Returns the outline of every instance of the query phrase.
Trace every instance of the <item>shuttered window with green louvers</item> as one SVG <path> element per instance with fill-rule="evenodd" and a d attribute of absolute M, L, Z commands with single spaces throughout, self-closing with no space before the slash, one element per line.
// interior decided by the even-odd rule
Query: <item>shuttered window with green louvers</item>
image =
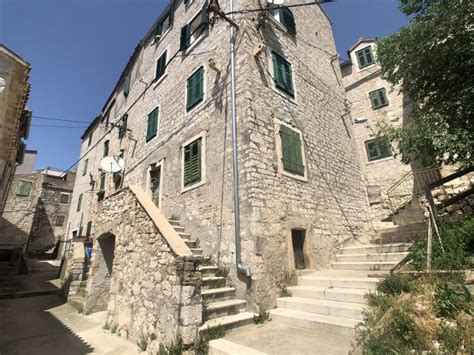
<path fill-rule="evenodd" d="M 127 130 L 127 126 L 128 116 L 126 113 L 122 118 L 120 124 L 118 133 L 118 137 L 119 139 L 123 139 L 125 136 Z"/>
<path fill-rule="evenodd" d="M 369 93 L 369 95 L 373 109 L 377 109 L 388 105 L 388 100 L 386 96 L 386 93 L 384 88 L 382 88 Z"/>
<path fill-rule="evenodd" d="M 106 174 L 107 173 L 101 173 L 99 181 L 99 191 L 103 191 L 105 190 Z"/>
<path fill-rule="evenodd" d="M 151 112 L 148 116 L 146 142 L 148 142 L 152 139 L 157 135 L 158 124 L 159 108 L 157 107 L 156 109 Z"/>
<path fill-rule="evenodd" d="M 123 94 L 127 97 L 130 91 L 131 75 L 131 73 L 128 73 L 124 79 L 123 84 Z"/>
<path fill-rule="evenodd" d="M 392 156 L 392 151 L 390 143 L 386 138 L 382 137 L 378 137 L 378 138 L 371 140 L 365 142 L 366 149 L 368 160 L 372 161 L 385 158 Z"/>
<path fill-rule="evenodd" d="M 187 95 L 186 106 L 187 112 L 203 100 L 204 96 L 204 68 L 200 67 L 196 72 L 192 74 L 190 78 L 188 78 L 187 83 Z"/>
<path fill-rule="evenodd" d="M 281 7 L 277 10 L 279 11 L 280 23 L 285 26 L 286 29 L 290 32 L 294 34 L 296 34 L 296 25 L 294 16 L 290 9 L 286 7 Z"/>
<path fill-rule="evenodd" d="M 17 188 L 16 195 L 26 197 L 30 195 L 31 190 L 32 186 L 32 182 L 20 180 L 18 183 Z"/>
<path fill-rule="evenodd" d="M 276 53 L 272 51 L 273 55 L 274 81 L 275 81 L 276 87 L 282 90 L 294 98 L 294 91 L 292 75 L 292 69 L 291 64 L 282 57 Z"/>
<path fill-rule="evenodd" d="M 103 149 L 103 157 L 104 157 L 108 156 L 109 150 L 109 140 L 107 140 L 104 142 Z"/>
<path fill-rule="evenodd" d="M 197 40 L 204 32 L 209 23 L 208 6 L 208 2 L 206 1 L 203 6 L 202 10 L 193 18 L 191 22 L 187 24 L 181 29 L 180 44 L 180 50 L 184 50 Z"/>
<path fill-rule="evenodd" d="M 370 65 L 374 63 L 374 60 L 372 50 L 370 46 L 368 46 L 356 52 L 355 54 L 357 58 L 359 66 L 361 69 Z"/>
<path fill-rule="evenodd" d="M 301 141 L 300 135 L 299 133 L 284 125 L 280 125 L 280 133 L 282 148 L 282 161 L 284 170 L 290 172 L 300 175 L 304 176 L 305 170 L 303 163 L 303 159 Z"/>
<path fill-rule="evenodd" d="M 165 74 L 166 68 L 167 55 L 167 51 L 166 51 L 158 58 L 156 66 L 155 81 L 157 81 Z"/>
<path fill-rule="evenodd" d="M 186 187 L 194 184 L 201 181 L 201 169 L 202 165 L 201 160 L 201 150 L 202 138 L 199 138 L 191 143 L 184 147 L 184 186 Z"/>

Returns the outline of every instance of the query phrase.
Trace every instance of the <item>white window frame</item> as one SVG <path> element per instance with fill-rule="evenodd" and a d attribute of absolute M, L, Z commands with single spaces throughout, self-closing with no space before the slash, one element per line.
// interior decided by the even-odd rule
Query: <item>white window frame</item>
<path fill-rule="evenodd" d="M 160 187 L 159 206 L 156 207 L 161 211 L 162 209 L 163 186 L 164 166 L 164 159 L 161 159 L 155 163 L 154 167 L 160 167 L 161 170 L 160 175 Z M 152 169 L 152 162 L 148 167 L 146 171 L 146 184 L 145 189 L 146 193 L 150 198 L 151 199 L 152 198 L 151 185 L 151 180 L 150 173 Z"/>
<path fill-rule="evenodd" d="M 306 161 L 305 146 L 303 136 L 301 130 L 295 127 L 285 123 L 279 120 L 274 120 L 274 130 L 275 144 L 278 163 L 278 173 L 285 176 L 290 177 L 299 181 L 308 182 L 308 166 Z M 282 160 L 283 156 L 282 147 L 282 140 L 280 134 L 280 126 L 283 125 L 296 132 L 300 135 L 301 146 L 302 162 L 305 168 L 304 171 L 304 175 L 294 174 L 285 170 L 283 164 Z"/>
<path fill-rule="evenodd" d="M 183 52 L 184 55 L 188 54 L 191 50 L 201 42 L 207 35 L 209 31 L 209 25 L 200 35 L 200 36 L 194 39 L 194 40 Z M 190 21 L 185 23 L 185 25 L 189 25 L 198 18 L 202 11 L 201 7 L 197 12 L 195 12 Z"/>
<path fill-rule="evenodd" d="M 184 111 L 185 115 L 191 114 L 192 113 L 204 103 L 207 99 L 207 73 L 206 66 L 202 64 L 201 64 L 195 68 L 191 73 L 191 74 L 187 76 L 184 87 L 185 92 L 184 95 L 185 98 L 184 103 Z M 187 110 L 186 106 L 187 102 L 187 84 L 190 77 L 198 71 L 202 66 L 203 70 L 203 91 L 204 89 L 203 97 L 202 101 L 196 105 L 188 111 Z"/>
<path fill-rule="evenodd" d="M 375 47 L 373 43 L 368 43 L 370 44 L 364 43 L 366 44 L 362 43 L 356 48 L 355 48 L 351 54 L 351 61 L 353 62 L 356 69 L 356 72 L 361 72 L 368 69 L 372 68 L 377 65 L 376 64 L 376 56 Z M 371 64 L 362 68 L 359 67 L 359 62 L 356 53 L 357 52 L 366 48 L 366 47 L 370 47 L 371 49 L 374 62 Z"/>
<path fill-rule="evenodd" d="M 271 47 L 267 47 L 267 62 L 269 69 L 270 67 L 271 79 L 272 85 L 271 86 L 272 90 L 280 95 L 280 96 L 285 98 L 291 102 L 297 105 L 297 91 L 295 71 L 294 64 L 286 55 L 279 50 L 277 50 Z M 279 55 L 291 64 L 291 69 L 294 97 L 293 97 L 282 90 L 278 89 L 276 86 L 274 75 L 275 70 L 273 62 L 273 55 L 272 51 Z"/>
<path fill-rule="evenodd" d="M 168 75 L 168 66 L 169 59 L 168 55 L 170 46 L 167 47 L 163 49 L 163 50 L 160 54 L 155 61 L 153 75 L 153 80 L 155 80 L 156 76 L 156 72 L 159 58 L 166 52 L 167 54 L 166 66 L 164 74 L 158 80 L 153 83 L 153 88 L 156 88 Z"/>
<path fill-rule="evenodd" d="M 62 204 L 68 204 L 70 200 L 70 193 L 61 192 L 60 195 L 60 201 L 58 201 Z M 68 199 L 68 201 L 66 203 L 62 202 L 61 203 L 62 196 L 65 196 L 63 195 L 67 195 Z"/>
<path fill-rule="evenodd" d="M 154 36 L 154 41 L 153 43 L 158 45 L 159 43 L 163 41 L 164 37 L 168 34 L 173 26 L 173 21 L 171 21 L 172 16 L 171 15 L 171 11 L 173 11 L 173 9 L 170 9 L 168 12 L 168 16 L 170 20 L 170 24 L 166 31 L 161 34 L 159 38 L 155 35 Z M 163 20 L 167 17 L 163 18 L 161 22 L 163 22 Z M 158 22 L 157 26 L 159 24 Z M 156 31 L 156 28 L 155 29 Z"/>
<path fill-rule="evenodd" d="M 203 131 L 198 134 L 192 137 L 186 141 L 181 145 L 181 193 L 189 191 L 206 184 L 206 131 Z M 201 137 L 201 181 L 189 186 L 184 186 L 184 163 L 185 159 L 184 155 L 185 147 Z"/>

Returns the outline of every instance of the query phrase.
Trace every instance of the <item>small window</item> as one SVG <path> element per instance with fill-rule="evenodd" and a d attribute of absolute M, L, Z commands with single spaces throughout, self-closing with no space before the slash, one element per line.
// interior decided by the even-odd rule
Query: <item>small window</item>
<path fill-rule="evenodd" d="M 358 61 L 359 67 L 361 69 L 370 65 L 374 63 L 374 59 L 371 47 L 369 46 L 360 50 L 355 53 L 356 56 Z"/>
<path fill-rule="evenodd" d="M 282 57 L 274 52 L 273 53 L 273 58 L 274 80 L 277 88 L 282 90 L 294 98 L 294 92 L 292 74 L 292 69 L 291 64 Z"/>
<path fill-rule="evenodd" d="M 88 160 L 87 158 L 84 162 L 82 176 L 85 176 L 87 174 L 88 164 Z"/>
<path fill-rule="evenodd" d="M 55 226 L 62 226 L 64 225 L 65 217 L 66 216 L 58 216 L 56 217 Z"/>
<path fill-rule="evenodd" d="M 283 7 L 277 7 L 272 10 L 272 14 L 274 18 L 286 28 L 290 33 L 295 34 L 296 34 L 296 25 L 295 21 L 294 16 L 290 9 L 286 7 L 282 6 Z"/>
<path fill-rule="evenodd" d="M 303 159 L 301 142 L 300 133 L 299 133 L 284 125 L 280 125 L 280 133 L 282 148 L 282 157 L 283 169 L 288 172 L 294 173 L 299 175 L 304 176 L 305 170 L 303 163 Z"/>
<path fill-rule="evenodd" d="M 130 92 L 131 74 L 132 73 L 128 73 L 124 79 L 123 84 L 123 92 L 124 96 L 128 96 L 129 92 Z"/>
<path fill-rule="evenodd" d="M 368 160 L 372 161 L 388 157 L 390 157 L 392 154 L 391 146 L 389 141 L 383 137 L 381 137 L 371 140 L 365 142 L 365 144 Z"/>
<path fill-rule="evenodd" d="M 157 61 L 156 65 L 155 80 L 156 81 L 157 81 L 165 74 L 167 61 L 167 51 L 165 51 L 159 58 Z"/>
<path fill-rule="evenodd" d="M 126 113 L 122 118 L 120 123 L 119 126 L 118 137 L 119 139 L 123 139 L 125 136 L 127 130 L 127 126 L 128 116 Z"/>
<path fill-rule="evenodd" d="M 92 221 L 90 221 L 87 223 L 86 230 L 86 236 L 90 236 L 91 235 L 92 227 Z"/>
<path fill-rule="evenodd" d="M 180 50 L 184 50 L 192 45 L 204 32 L 209 22 L 209 16 L 207 10 L 208 6 L 208 2 L 206 1 L 201 11 L 195 16 L 191 22 L 187 24 L 181 29 L 180 46 Z"/>
<path fill-rule="evenodd" d="M 200 67 L 187 81 L 187 97 L 186 108 L 188 112 L 191 109 L 204 99 L 204 68 Z"/>
<path fill-rule="evenodd" d="M 19 182 L 18 182 L 16 195 L 19 196 L 27 197 L 30 195 L 32 184 L 32 182 L 20 180 Z"/>
<path fill-rule="evenodd" d="M 154 138 L 157 134 L 158 126 L 158 122 L 159 108 L 157 107 L 156 109 L 151 112 L 148 116 L 146 142 L 148 142 Z"/>
<path fill-rule="evenodd" d="M 105 140 L 107 141 L 104 141 L 103 146 L 103 157 L 104 157 L 108 156 L 109 152 L 109 140 Z"/>
<path fill-rule="evenodd" d="M 91 145 L 93 136 L 93 132 L 91 132 L 88 137 L 88 147 Z"/>
<path fill-rule="evenodd" d="M 77 206 L 77 211 L 78 213 L 81 209 L 82 197 L 84 195 L 80 194 L 78 199 Z"/>
<path fill-rule="evenodd" d="M 107 127 L 109 126 L 109 114 L 106 114 L 104 122 L 106 128 Z"/>
<path fill-rule="evenodd" d="M 106 178 L 106 174 L 105 172 L 100 174 L 99 183 L 99 191 L 104 191 L 105 189 Z"/>
<path fill-rule="evenodd" d="M 377 109 L 388 105 L 388 101 L 386 96 L 386 92 L 384 88 L 374 91 L 369 93 L 369 95 L 373 109 Z"/>
<path fill-rule="evenodd" d="M 201 150 L 202 138 L 198 138 L 198 139 L 184 147 L 184 186 L 186 187 L 192 185 L 201 181 L 202 174 L 201 173 L 202 162 L 201 161 Z"/>
<path fill-rule="evenodd" d="M 60 196 L 60 203 L 65 204 L 67 204 L 69 201 L 69 194 L 67 193 L 61 193 Z"/>
<path fill-rule="evenodd" d="M 155 40 L 160 40 L 161 37 L 168 31 L 171 26 L 172 22 L 172 13 L 171 11 L 166 14 L 166 15 L 158 24 L 155 30 Z"/>

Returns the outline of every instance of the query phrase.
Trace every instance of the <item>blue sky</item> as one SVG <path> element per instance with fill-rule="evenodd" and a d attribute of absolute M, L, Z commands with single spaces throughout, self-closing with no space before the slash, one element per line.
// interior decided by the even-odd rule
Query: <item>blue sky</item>
<path fill-rule="evenodd" d="M 169 0 L 0 0 L 0 41 L 32 64 L 31 79 L 32 91 L 28 105 L 33 111 L 33 116 L 38 116 L 81 121 L 86 123 L 73 123 L 45 120 L 33 117 L 32 125 L 75 125 L 83 127 L 97 115 L 114 87 L 119 76 L 133 50 L 166 5 Z M 346 58 L 346 50 L 360 37 L 382 37 L 391 33 L 407 23 L 406 19 L 398 10 L 396 0 L 337 0 L 323 6 L 331 18 L 337 47 L 342 58 Z M 56 128 L 33 126 L 27 144 L 29 149 L 39 150 L 36 168 L 51 167 L 65 169 L 78 159 L 80 138 L 85 128 Z"/>

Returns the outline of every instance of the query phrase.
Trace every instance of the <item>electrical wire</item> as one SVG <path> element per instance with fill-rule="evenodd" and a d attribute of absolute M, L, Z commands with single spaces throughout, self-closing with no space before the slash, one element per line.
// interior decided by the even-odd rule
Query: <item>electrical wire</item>
<path fill-rule="evenodd" d="M 336 0 L 319 0 L 321 1 L 317 1 L 310 3 L 301 4 L 285 5 L 276 5 L 276 3 L 272 9 L 284 8 L 288 8 L 299 7 L 317 5 L 325 3 L 333 2 Z M 257 12 L 261 12 L 268 11 L 268 8 L 262 8 L 258 9 L 254 9 L 238 10 L 230 12 L 225 13 L 225 15 L 236 14 L 244 14 Z"/>
<path fill-rule="evenodd" d="M 32 115 L 33 118 L 38 118 L 38 119 L 56 121 L 67 122 L 80 123 L 84 123 L 88 124 L 91 123 L 87 121 L 73 120 L 59 118 L 55 118 L 49 117 Z"/>
<path fill-rule="evenodd" d="M 32 124 L 29 126 L 35 127 L 60 128 L 78 128 L 83 129 L 89 127 L 87 126 L 78 126 L 60 125 L 48 125 L 36 124 Z"/>

